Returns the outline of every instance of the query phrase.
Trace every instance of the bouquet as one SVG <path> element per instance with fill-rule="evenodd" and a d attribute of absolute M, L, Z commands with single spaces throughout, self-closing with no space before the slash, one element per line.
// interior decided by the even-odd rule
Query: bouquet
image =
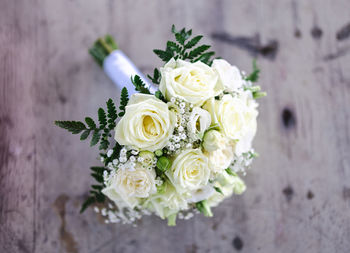
<path fill-rule="evenodd" d="M 91 136 L 90 146 L 99 145 L 101 166 L 91 167 L 92 176 L 97 182 L 91 186 L 90 195 L 82 205 L 81 212 L 94 203 L 94 209 L 104 217 L 106 223 L 119 222 L 133 224 L 144 215 L 154 214 L 163 219 L 167 219 L 170 226 L 175 225 L 176 219 L 190 219 L 197 211 L 209 217 L 213 215 L 211 209 L 233 194 L 242 194 L 247 188 L 242 178 L 257 155 L 252 148 L 252 141 L 257 129 L 258 106 L 256 99 L 266 95 L 258 86 L 252 84 L 258 80 L 259 70 L 253 61 L 253 73 L 247 75 L 223 59 L 213 57 L 216 53 L 209 51 L 210 45 L 198 45 L 203 36 L 192 36 L 192 30 L 183 29 L 178 32 L 173 25 L 172 32 L 175 36 L 176 41 L 168 41 L 165 50 L 153 50 L 166 64 L 154 71 L 153 76 L 148 76 L 148 80 L 129 62 L 119 61 L 119 65 L 105 65 L 109 55 L 117 51 L 117 46 L 110 36 L 98 40 L 90 52 L 111 78 L 118 76 L 127 84 L 130 80 L 137 93 L 125 87 L 121 90 L 119 110 L 111 98 L 106 102 L 107 110 L 98 108 L 98 124 L 90 117 L 85 117 L 85 123 L 80 121 L 55 121 L 56 125 L 67 130 L 73 134 L 81 134 L 79 139 L 84 140 Z M 119 71 L 124 71 L 124 75 L 113 75 Z M 131 77 L 122 79 L 129 73 L 134 73 Z M 129 65 L 134 71 L 125 71 Z"/>

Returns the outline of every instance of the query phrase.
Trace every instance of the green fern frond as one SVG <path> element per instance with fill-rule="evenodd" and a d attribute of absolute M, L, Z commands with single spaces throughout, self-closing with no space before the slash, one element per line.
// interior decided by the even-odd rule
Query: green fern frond
<path fill-rule="evenodd" d="M 149 90 L 146 86 L 146 85 L 138 75 L 136 75 L 132 78 L 131 76 L 131 80 L 134 86 L 135 86 L 135 90 L 141 93 L 146 94 L 151 94 L 151 92 Z"/>
<path fill-rule="evenodd" d="M 123 87 L 122 91 L 121 89 L 120 104 L 119 108 L 120 110 L 119 115 L 120 117 L 124 116 L 125 112 L 125 107 L 126 107 L 129 100 L 128 91 L 126 87 Z"/>

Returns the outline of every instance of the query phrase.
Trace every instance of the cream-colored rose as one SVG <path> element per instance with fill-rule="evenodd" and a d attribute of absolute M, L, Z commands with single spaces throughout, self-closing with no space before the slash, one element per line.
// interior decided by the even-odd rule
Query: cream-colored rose
<path fill-rule="evenodd" d="M 187 126 L 190 136 L 193 139 L 200 139 L 202 138 L 204 133 L 209 127 L 211 123 L 211 117 L 209 112 L 198 107 L 194 107 L 190 115 L 189 120 Z"/>
<path fill-rule="evenodd" d="M 127 104 L 125 114 L 116 127 L 115 132 L 115 139 L 119 144 L 132 146 L 138 149 L 147 150 L 153 152 L 158 149 L 162 149 L 166 144 L 173 132 L 176 119 L 175 113 L 168 109 L 168 105 L 151 95 L 140 94 L 138 93 L 133 95 L 130 99 L 128 105 Z"/>
<path fill-rule="evenodd" d="M 165 173 L 175 187 L 179 193 L 194 191 L 204 186 L 208 183 L 210 172 L 208 165 L 208 158 L 204 155 L 200 149 L 188 149 L 182 151 L 175 159 L 172 164 L 172 167 L 168 170 Z"/>
<path fill-rule="evenodd" d="M 210 152 L 205 152 L 208 157 L 210 170 L 214 173 L 220 173 L 227 169 L 233 161 L 234 157 L 234 142 L 231 140 L 225 138 L 220 144 L 219 148 L 215 150 Z"/>
<path fill-rule="evenodd" d="M 208 100 L 204 106 L 204 109 L 208 110 L 211 114 L 212 120 L 212 125 L 217 124 L 219 125 L 220 129 L 224 135 L 232 140 L 238 140 L 240 139 L 249 132 L 256 132 L 256 120 L 258 113 L 254 104 L 249 102 L 248 101 L 246 96 L 241 95 L 233 97 L 229 94 L 225 94 L 220 100 L 212 99 Z"/>
<path fill-rule="evenodd" d="M 118 169 L 116 173 L 110 180 L 107 184 L 107 187 L 102 190 L 102 194 L 103 193 L 117 204 L 122 204 L 120 200 L 122 200 L 128 207 L 133 208 L 139 203 L 140 198 L 147 198 L 152 194 L 156 192 L 156 186 L 155 182 L 156 174 L 154 169 L 143 168 L 140 164 L 136 164 L 135 168 L 131 170 L 126 168 L 124 169 Z"/>
<path fill-rule="evenodd" d="M 226 142 L 226 139 L 219 131 L 215 130 L 210 130 L 206 132 L 203 138 L 203 142 L 202 145 L 205 150 L 205 151 L 210 152 L 214 151 L 224 146 Z"/>
<path fill-rule="evenodd" d="M 248 125 L 247 130 L 243 136 L 238 141 L 235 146 L 235 151 L 236 155 L 240 156 L 243 153 L 248 152 L 252 147 L 252 142 L 255 136 L 257 129 L 257 122 L 256 118 L 258 114 L 257 109 L 256 111 L 257 104 L 246 92 L 246 102 L 249 109 L 247 110 L 251 112 L 246 114 L 248 119 L 247 121 L 249 122 Z"/>
<path fill-rule="evenodd" d="M 146 208 L 147 208 L 154 212 L 163 219 L 175 214 L 181 210 L 185 210 L 188 209 L 188 205 L 185 196 L 178 193 L 174 187 L 170 182 L 164 182 L 165 185 L 163 186 L 164 190 L 160 193 L 153 194 L 145 203 Z"/>
<path fill-rule="evenodd" d="M 217 95 L 223 91 L 223 86 L 217 82 L 218 78 L 217 73 L 209 66 L 199 61 L 194 63 L 187 62 L 179 59 L 177 60 L 171 59 L 161 70 L 161 80 L 159 88 L 163 95 L 169 100 L 173 97 L 178 97 L 197 106 L 201 106 L 206 100 Z"/>
<path fill-rule="evenodd" d="M 229 92 L 235 91 L 239 88 L 242 87 L 244 81 L 241 74 L 239 69 L 235 66 L 230 65 L 226 60 L 220 59 L 215 59 L 213 62 L 212 67 L 218 74 L 219 78 L 219 82 L 224 86 L 226 91 L 231 91 Z"/>

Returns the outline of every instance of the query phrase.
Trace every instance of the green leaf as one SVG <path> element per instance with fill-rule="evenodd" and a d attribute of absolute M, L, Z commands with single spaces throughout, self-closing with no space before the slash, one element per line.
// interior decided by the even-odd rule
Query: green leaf
<path fill-rule="evenodd" d="M 100 129 L 102 129 L 107 125 L 107 121 L 106 114 L 103 108 L 99 108 L 98 111 L 98 118 L 100 126 Z"/>
<path fill-rule="evenodd" d="M 172 54 L 167 51 L 159 50 L 160 49 L 157 49 L 153 50 L 154 53 L 165 62 L 168 62 L 173 56 Z"/>
<path fill-rule="evenodd" d="M 95 145 L 99 142 L 101 134 L 100 133 L 98 130 L 95 130 L 92 136 L 91 143 L 90 141 L 90 146 L 94 146 Z"/>
<path fill-rule="evenodd" d="M 103 185 L 92 185 L 91 187 L 96 190 L 99 191 L 101 191 L 103 189 Z"/>
<path fill-rule="evenodd" d="M 175 35 L 176 41 L 182 45 L 184 45 L 186 38 L 182 33 L 176 33 Z"/>
<path fill-rule="evenodd" d="M 224 195 L 224 194 L 221 189 L 221 188 L 214 186 L 215 191 L 216 191 L 221 194 Z"/>
<path fill-rule="evenodd" d="M 112 129 L 116 126 L 115 121 L 117 118 L 118 117 L 116 107 L 112 99 L 110 99 L 106 102 L 107 106 L 107 110 L 108 124 L 109 122 L 108 127 L 110 129 Z"/>
<path fill-rule="evenodd" d="M 260 69 L 257 66 L 255 58 L 253 61 L 253 72 L 245 78 L 245 80 L 253 82 L 257 82 L 259 78 Z"/>
<path fill-rule="evenodd" d="M 236 176 L 238 175 L 229 168 L 228 168 L 224 170 L 230 175 L 232 176 Z"/>
<path fill-rule="evenodd" d="M 146 85 L 138 75 L 135 75 L 133 79 L 132 77 L 131 80 L 135 87 L 135 90 L 141 93 L 146 94 L 151 94 L 149 90 L 146 86 Z"/>
<path fill-rule="evenodd" d="M 175 43 L 176 42 L 168 41 L 167 44 L 167 50 L 165 50 L 169 52 L 173 52 L 180 53 L 181 51 L 181 46 Z M 173 53 L 172 54 L 173 56 Z"/>
<path fill-rule="evenodd" d="M 86 129 L 86 127 L 83 122 L 77 121 L 55 121 L 55 125 L 56 125 L 62 128 L 67 130 L 73 134 L 78 134 L 82 131 Z"/>
<path fill-rule="evenodd" d="M 253 92 L 253 98 L 256 99 L 267 96 L 267 93 L 265 92 Z"/>
<path fill-rule="evenodd" d="M 90 197 L 86 199 L 84 203 L 83 203 L 81 208 L 80 213 L 83 213 L 87 208 L 88 207 L 97 201 L 95 199 L 93 196 L 90 196 Z"/>
<path fill-rule="evenodd" d="M 209 206 L 207 202 L 207 200 L 203 200 L 201 201 L 196 203 L 195 205 L 198 210 L 205 216 L 210 217 L 214 216 L 213 215 Z"/>
<path fill-rule="evenodd" d="M 81 134 L 80 139 L 81 140 L 86 140 L 90 133 L 90 130 L 86 130 Z"/>
<path fill-rule="evenodd" d="M 104 170 L 106 170 L 106 168 L 104 167 L 94 166 L 89 168 L 91 169 L 91 170 L 97 173 L 102 174 L 103 174 Z"/>
<path fill-rule="evenodd" d="M 191 59 L 192 59 L 196 57 L 201 55 L 204 52 L 210 48 L 212 46 L 207 45 L 203 45 L 201 46 L 200 46 L 191 51 L 190 50 L 189 57 Z"/>
<path fill-rule="evenodd" d="M 121 90 L 120 104 L 119 108 L 121 112 L 119 114 L 120 117 L 124 116 L 125 112 L 125 107 L 126 107 L 129 100 L 128 93 L 128 91 L 126 87 L 123 87 L 122 92 Z"/>
<path fill-rule="evenodd" d="M 96 129 L 96 125 L 93 119 L 89 117 L 87 117 L 86 116 L 85 121 L 91 130 L 92 129 Z"/>
<path fill-rule="evenodd" d="M 193 47 L 201 40 L 203 36 L 201 35 L 199 35 L 193 38 L 187 43 L 186 42 L 185 48 L 189 49 Z"/>
<path fill-rule="evenodd" d="M 167 102 L 165 98 L 162 93 L 158 90 L 158 91 L 155 92 L 155 97 L 156 97 L 161 100 L 165 102 Z"/>
<path fill-rule="evenodd" d="M 215 52 L 208 52 L 206 53 L 205 53 L 200 56 L 196 59 L 195 58 L 194 62 L 198 61 L 202 61 L 203 63 L 211 65 L 212 64 L 208 64 L 210 63 L 210 59 L 214 54 L 215 56 Z"/>
<path fill-rule="evenodd" d="M 94 179 L 95 178 L 96 181 L 102 183 L 104 182 L 103 176 L 99 174 L 93 173 L 91 173 L 91 175 Z"/>
<path fill-rule="evenodd" d="M 102 138 L 100 142 L 99 150 L 106 150 L 108 147 L 110 143 L 109 142 L 109 141 L 104 138 Z"/>

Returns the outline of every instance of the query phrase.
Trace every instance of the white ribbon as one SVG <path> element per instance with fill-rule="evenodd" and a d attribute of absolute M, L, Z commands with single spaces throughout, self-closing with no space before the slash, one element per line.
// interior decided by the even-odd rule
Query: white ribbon
<path fill-rule="evenodd" d="M 132 62 L 121 50 L 117 49 L 110 54 L 106 57 L 103 64 L 103 68 L 105 72 L 108 76 L 118 88 L 120 91 L 124 87 L 126 87 L 130 96 L 135 93 L 136 93 L 135 88 L 131 81 L 131 77 L 136 76 L 134 75 L 139 75 L 140 77 L 145 83 L 150 92 L 154 94 L 158 89 L 147 79 L 143 75 Z"/>

